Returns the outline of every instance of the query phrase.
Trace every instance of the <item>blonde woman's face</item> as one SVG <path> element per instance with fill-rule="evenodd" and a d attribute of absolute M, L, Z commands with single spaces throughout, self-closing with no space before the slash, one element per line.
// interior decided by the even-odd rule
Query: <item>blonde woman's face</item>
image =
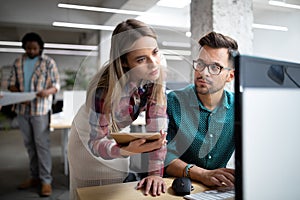
<path fill-rule="evenodd" d="M 159 78 L 160 74 L 161 55 L 160 55 L 158 47 L 157 42 L 154 38 L 146 36 L 144 36 L 136 41 L 132 46 L 129 53 L 127 53 L 127 63 L 124 64 L 125 67 L 129 67 L 130 69 L 130 75 L 133 80 L 137 80 L 141 79 L 148 80 L 155 80 Z"/>

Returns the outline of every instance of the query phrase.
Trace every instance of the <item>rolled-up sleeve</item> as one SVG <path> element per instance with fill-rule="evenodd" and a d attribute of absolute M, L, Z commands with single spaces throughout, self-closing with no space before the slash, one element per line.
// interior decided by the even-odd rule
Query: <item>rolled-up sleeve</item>
<path fill-rule="evenodd" d="M 104 114 L 94 112 L 96 111 L 91 111 L 90 113 L 89 122 L 91 129 L 90 134 L 90 138 L 88 143 L 91 151 L 95 156 L 100 157 L 104 159 L 111 159 L 119 157 L 121 157 L 120 152 L 120 148 L 119 148 L 114 140 L 108 138 L 109 134 L 109 121 L 107 120 L 107 116 Z"/>
<path fill-rule="evenodd" d="M 9 90 L 9 87 L 14 86 L 16 86 L 16 80 L 17 82 L 16 77 L 16 70 L 17 70 L 16 66 L 16 62 L 18 62 L 17 60 L 13 65 L 11 69 L 9 77 L 7 81 L 7 87 Z"/>
<path fill-rule="evenodd" d="M 53 59 L 49 62 L 51 62 L 50 72 L 50 76 L 49 76 L 51 84 L 51 86 L 56 88 L 58 92 L 60 89 L 60 78 L 57 66 L 55 61 Z"/>

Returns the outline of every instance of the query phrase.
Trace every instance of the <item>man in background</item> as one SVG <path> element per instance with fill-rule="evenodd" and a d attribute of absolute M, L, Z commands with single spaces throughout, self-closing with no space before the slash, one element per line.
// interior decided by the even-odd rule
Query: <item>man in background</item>
<path fill-rule="evenodd" d="M 210 32 L 199 40 L 200 48 L 198 59 L 193 61 L 194 77 L 194 83 L 180 90 L 170 92 L 168 95 L 167 110 L 169 117 L 169 122 L 167 138 L 168 144 L 168 151 L 166 161 L 166 173 L 171 176 L 181 177 L 185 176 L 209 186 L 234 186 L 234 169 L 225 168 L 227 163 L 234 151 L 235 146 L 234 141 L 234 94 L 224 89 L 225 85 L 234 79 L 234 62 L 233 53 L 237 53 L 238 45 L 236 41 L 229 37 L 215 32 Z"/>
<path fill-rule="evenodd" d="M 42 54 L 44 47 L 44 42 L 38 34 L 32 32 L 26 34 L 22 39 L 22 47 L 25 51 L 25 53 L 15 60 L 8 82 L 8 89 L 12 92 L 36 92 L 36 98 L 29 102 L 24 102 L 16 105 L 12 108 L 17 114 L 18 124 L 23 136 L 25 146 L 29 155 L 30 165 L 30 178 L 19 185 L 18 189 L 26 189 L 32 187 L 41 187 L 40 196 L 50 196 L 52 192 L 51 181 L 52 183 L 52 177 L 51 173 L 52 169 L 52 162 L 50 150 L 50 121 L 51 107 L 53 98 L 53 94 L 57 93 L 60 88 L 60 83 L 58 70 L 55 61 L 51 58 Z"/>

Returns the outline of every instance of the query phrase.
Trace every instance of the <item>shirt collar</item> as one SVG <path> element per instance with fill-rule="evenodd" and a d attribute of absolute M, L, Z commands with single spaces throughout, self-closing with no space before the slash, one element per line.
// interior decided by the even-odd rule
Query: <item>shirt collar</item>
<path fill-rule="evenodd" d="M 230 108 L 232 103 L 233 103 L 233 101 L 230 97 L 230 92 L 229 92 L 225 90 L 224 89 L 224 93 L 221 104 L 224 108 L 228 109 Z M 194 84 L 190 89 L 193 90 L 197 98 L 198 102 L 194 101 L 190 101 L 190 106 L 200 106 L 201 109 L 209 111 L 208 110 L 205 106 L 204 108 L 204 106 L 198 97 L 197 94 L 196 89 Z"/>

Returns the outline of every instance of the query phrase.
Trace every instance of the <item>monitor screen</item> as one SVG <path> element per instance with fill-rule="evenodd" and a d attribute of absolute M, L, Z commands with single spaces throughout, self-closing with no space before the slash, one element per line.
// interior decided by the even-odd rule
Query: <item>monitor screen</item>
<path fill-rule="evenodd" d="M 250 200 L 283 199 L 299 199 L 300 195 L 299 183 L 300 177 L 300 156 L 298 152 L 300 151 L 300 64 L 263 58 L 240 55 L 235 58 L 236 69 L 235 90 L 235 134 L 236 150 L 235 154 L 236 176 L 236 199 Z"/>

